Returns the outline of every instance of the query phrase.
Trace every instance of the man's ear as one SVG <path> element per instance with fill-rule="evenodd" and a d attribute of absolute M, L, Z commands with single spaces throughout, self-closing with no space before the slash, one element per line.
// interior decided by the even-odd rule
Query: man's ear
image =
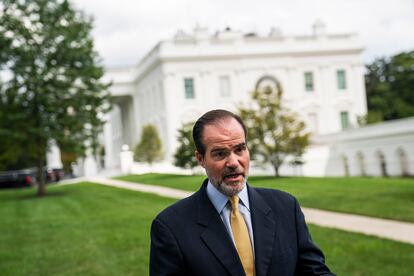
<path fill-rule="evenodd" d="M 197 151 L 195 151 L 195 157 L 198 162 L 199 165 L 203 167 L 204 167 L 204 158 L 202 154 L 201 154 Z"/>

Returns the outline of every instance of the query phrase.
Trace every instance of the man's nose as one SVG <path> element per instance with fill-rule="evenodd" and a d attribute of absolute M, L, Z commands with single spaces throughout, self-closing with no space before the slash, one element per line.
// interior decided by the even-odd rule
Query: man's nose
<path fill-rule="evenodd" d="M 238 167 L 239 164 L 237 155 L 233 153 L 230 153 L 227 159 L 226 165 L 227 167 L 231 167 L 233 168 Z"/>

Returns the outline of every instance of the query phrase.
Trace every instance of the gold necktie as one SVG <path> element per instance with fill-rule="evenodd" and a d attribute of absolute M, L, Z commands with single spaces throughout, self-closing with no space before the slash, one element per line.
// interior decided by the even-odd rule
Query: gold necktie
<path fill-rule="evenodd" d="M 251 276 L 255 275 L 255 271 L 254 262 L 253 252 L 246 223 L 245 223 L 244 219 L 240 213 L 238 208 L 239 196 L 232 196 L 230 200 L 232 207 L 232 211 L 230 217 L 231 226 L 234 239 L 235 240 L 236 248 L 243 266 L 245 272 L 247 276 Z"/>

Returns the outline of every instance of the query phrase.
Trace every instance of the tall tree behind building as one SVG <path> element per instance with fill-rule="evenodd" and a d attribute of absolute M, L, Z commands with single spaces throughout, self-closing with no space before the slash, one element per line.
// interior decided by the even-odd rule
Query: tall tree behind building
<path fill-rule="evenodd" d="M 38 194 L 42 195 L 46 193 L 43 169 L 50 141 L 54 140 L 63 151 L 74 153 L 78 156 L 84 155 L 86 148 L 97 146 L 97 134 L 102 130 L 103 122 L 102 115 L 110 109 L 109 95 L 107 91 L 109 85 L 100 80 L 104 73 L 91 36 L 92 20 L 81 12 L 74 9 L 68 1 L 46 0 L 2 0 L 0 7 L 0 115 L 0 140 L 7 142 L 11 149 L 17 149 L 16 154 L 23 153 L 35 161 L 39 176 Z M 12 153 L 3 154 L 3 161 L 9 160 Z"/>
<path fill-rule="evenodd" d="M 367 66 L 367 73 L 365 77 L 366 85 L 368 112 L 366 119 L 366 123 L 373 123 L 386 120 L 392 120 L 407 117 L 414 116 L 414 51 L 399 53 L 389 58 L 379 58 Z"/>

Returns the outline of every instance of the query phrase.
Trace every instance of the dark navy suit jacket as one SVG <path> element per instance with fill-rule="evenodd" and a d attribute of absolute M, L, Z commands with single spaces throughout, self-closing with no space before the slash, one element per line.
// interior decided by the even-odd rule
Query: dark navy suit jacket
<path fill-rule="evenodd" d="M 200 190 L 189 197 L 181 200 L 163 211 L 152 222 L 151 233 L 150 275 L 156 276 L 167 275 L 193 275 L 197 276 L 230 275 L 245 275 L 235 247 L 219 215 L 209 199 L 206 192 L 207 181 L 204 182 Z M 303 214 L 296 199 L 287 193 L 271 189 L 253 188 L 248 186 L 249 197 L 254 239 L 255 263 L 257 276 L 272 275 L 333 275 L 325 264 L 323 253 L 312 241 L 306 225 Z"/>

